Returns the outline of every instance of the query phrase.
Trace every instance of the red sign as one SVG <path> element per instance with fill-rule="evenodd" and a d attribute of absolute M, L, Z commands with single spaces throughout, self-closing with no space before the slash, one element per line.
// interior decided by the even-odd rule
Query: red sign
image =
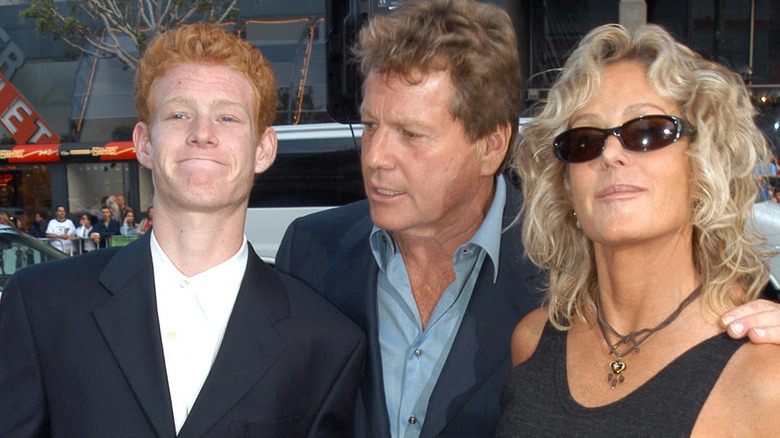
<path fill-rule="evenodd" d="M 11 135 L 17 144 L 32 143 L 36 144 L 45 143 L 59 143 L 59 137 L 40 116 L 4 75 L 0 74 L 0 123 Z"/>
<path fill-rule="evenodd" d="M 69 162 L 132 161 L 136 159 L 134 144 L 130 141 L 121 141 L 99 144 L 67 143 L 61 144 L 57 143 L 47 144 L 24 144 L 12 146 L 0 146 L 0 164 L 13 163 L 26 163 L 30 164 L 54 162 Z"/>
<path fill-rule="evenodd" d="M 0 149 L 0 163 L 34 163 L 55 162 L 60 161 L 58 156 L 59 144 L 54 144 L 34 145 L 20 145 L 14 146 L 8 149 Z"/>

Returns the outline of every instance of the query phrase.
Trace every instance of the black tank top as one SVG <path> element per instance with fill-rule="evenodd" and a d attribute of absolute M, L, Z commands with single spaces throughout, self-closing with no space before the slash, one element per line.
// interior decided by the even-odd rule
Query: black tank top
<path fill-rule="evenodd" d="M 495 438 L 536 437 L 603 437 L 607 436 L 630 437 L 671 437 L 690 436 L 699 413 L 711 390 L 731 356 L 746 341 L 730 339 L 725 333 L 713 337 L 692 348 L 676 359 L 643 385 L 619 401 L 601 407 L 586 408 L 574 401 L 569 392 L 566 371 L 566 332 L 557 331 L 548 321 L 534 355 L 513 369 L 502 385 L 501 394 L 502 417 Z"/>

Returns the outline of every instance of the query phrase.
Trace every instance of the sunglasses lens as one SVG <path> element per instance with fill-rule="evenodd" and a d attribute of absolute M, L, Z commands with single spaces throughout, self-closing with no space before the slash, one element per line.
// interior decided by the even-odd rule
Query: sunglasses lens
<path fill-rule="evenodd" d="M 685 122 L 672 116 L 658 115 L 640 117 L 629 121 L 618 127 L 609 129 L 602 129 L 591 127 L 574 128 L 557 136 L 554 141 L 554 146 L 558 158 L 565 162 L 572 163 L 586 162 L 599 156 L 602 152 L 608 136 L 615 135 L 619 137 L 624 148 L 634 151 L 648 151 L 658 149 L 672 144 L 682 135 L 691 135 L 695 132 L 691 129 L 685 132 Z"/>
<path fill-rule="evenodd" d="M 555 143 L 556 149 L 559 156 L 564 162 L 575 162 L 573 163 L 588 161 L 598 156 L 600 153 L 604 143 L 605 135 L 602 131 L 590 128 L 576 128 L 561 134 L 556 138 Z"/>
<path fill-rule="evenodd" d="M 624 144 L 627 149 L 638 151 L 645 151 L 657 149 L 672 144 L 678 137 L 678 129 L 673 119 L 662 116 L 651 116 L 634 120 L 624 124 L 620 132 Z"/>

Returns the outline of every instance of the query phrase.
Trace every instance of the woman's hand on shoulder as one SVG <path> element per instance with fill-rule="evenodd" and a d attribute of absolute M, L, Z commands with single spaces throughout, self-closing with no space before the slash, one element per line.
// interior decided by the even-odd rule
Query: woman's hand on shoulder
<path fill-rule="evenodd" d="M 522 319 L 514 329 L 511 342 L 511 354 L 513 367 L 526 361 L 533 353 L 536 349 L 540 339 L 543 330 L 548 320 L 548 307 L 542 307 L 531 312 Z"/>
<path fill-rule="evenodd" d="M 747 335 L 752 343 L 767 343 L 780 344 L 780 304 L 775 302 L 761 299 L 753 301 L 732 309 L 721 316 L 721 323 L 731 337 L 739 339 Z"/>

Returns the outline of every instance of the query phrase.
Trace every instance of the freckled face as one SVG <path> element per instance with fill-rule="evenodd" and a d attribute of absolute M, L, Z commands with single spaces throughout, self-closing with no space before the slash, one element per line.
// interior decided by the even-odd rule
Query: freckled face
<path fill-rule="evenodd" d="M 601 156 L 587 162 L 569 164 L 568 169 L 575 212 L 584 232 L 597 245 L 614 246 L 670 237 L 690 240 L 692 234 L 690 194 L 690 163 L 686 153 L 689 143 L 688 137 L 684 136 L 674 143 L 661 149 L 645 152 L 628 151 L 615 136 L 609 136 Z M 661 114 L 681 116 L 675 103 L 664 99 L 655 92 L 647 79 L 645 66 L 634 62 L 620 62 L 603 69 L 602 84 L 596 96 L 583 108 L 572 116 L 571 127 L 591 126 L 601 128 L 612 128 L 639 116 Z"/>
<path fill-rule="evenodd" d="M 254 180 L 254 173 L 264 171 L 274 160 L 276 148 L 276 135 L 270 127 L 259 133 L 255 123 L 257 107 L 253 101 L 255 95 L 247 79 L 240 74 L 226 67 L 206 64 L 184 64 L 173 68 L 155 82 L 149 97 L 154 111 L 151 127 L 139 122 L 133 135 L 140 163 L 152 170 L 156 199 L 163 204 L 175 204 L 186 209 L 209 210 L 230 205 L 239 205 L 246 202 Z"/>

